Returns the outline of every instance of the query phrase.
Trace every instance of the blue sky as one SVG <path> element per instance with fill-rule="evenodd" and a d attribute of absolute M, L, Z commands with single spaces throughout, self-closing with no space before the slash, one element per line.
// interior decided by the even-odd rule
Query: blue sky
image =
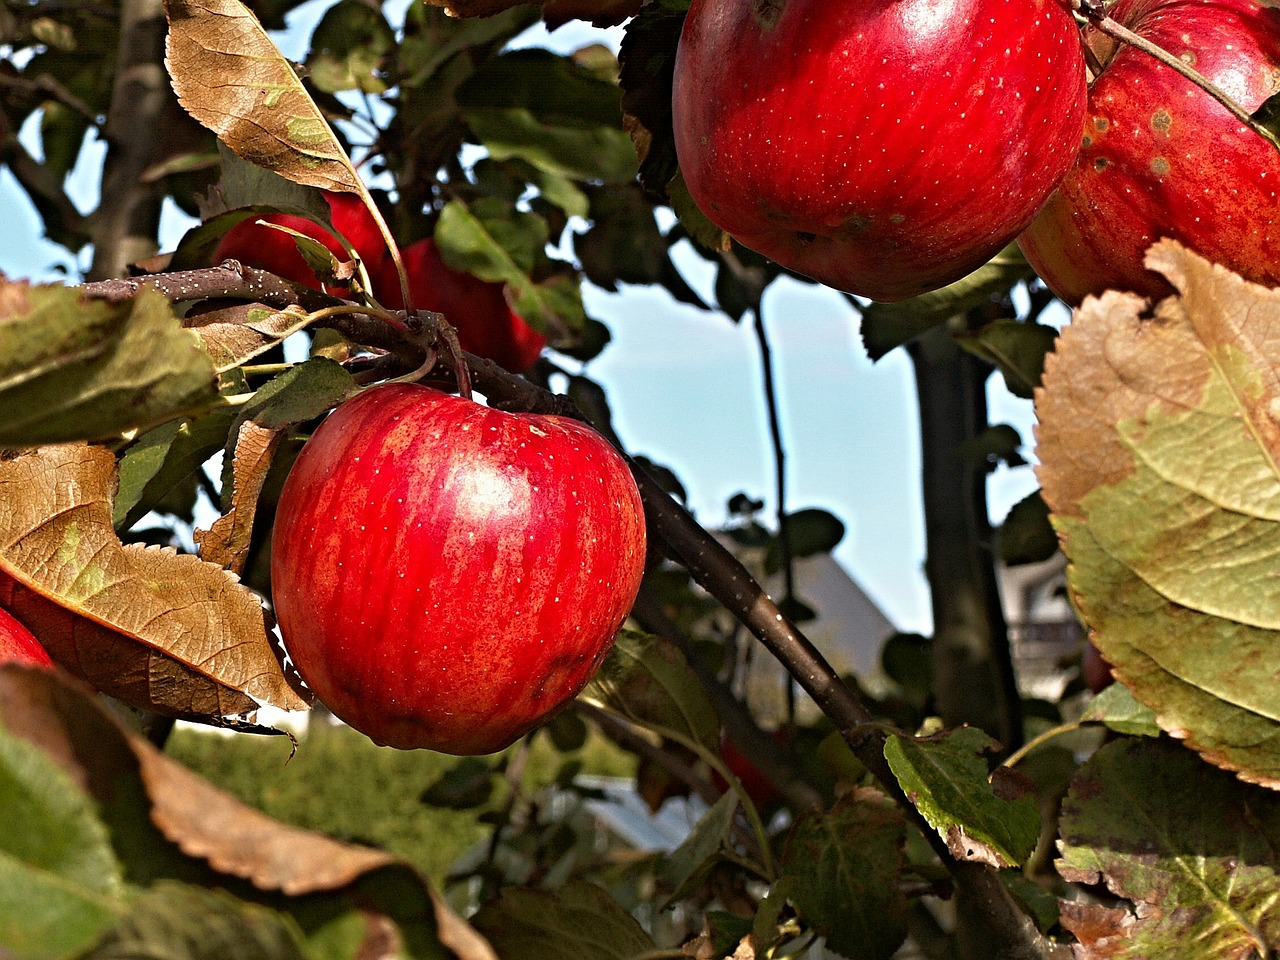
<path fill-rule="evenodd" d="M 928 590 L 922 572 L 924 545 L 919 490 L 919 457 L 913 381 L 906 355 L 897 350 L 873 366 L 860 345 L 855 312 L 833 290 L 783 279 L 770 286 L 763 311 L 772 343 L 788 462 L 789 509 L 820 506 L 842 517 L 848 530 L 836 556 L 900 629 L 929 632 Z M 707 527 L 724 523 L 727 498 L 740 491 L 766 501 L 766 518 L 776 510 L 772 461 L 759 357 L 749 319 L 737 325 L 726 317 L 680 305 L 662 290 L 629 287 L 614 295 L 592 288 L 586 294 L 588 311 L 612 330 L 613 342 L 585 371 L 606 386 L 619 432 L 629 450 L 672 467 L 689 491 L 691 509 Z M 65 250 L 41 239 L 39 219 L 7 170 L 0 171 L 0 205 L 6 228 L 0 232 L 0 269 L 11 278 L 59 279 L 58 269 L 78 269 Z M 993 519 L 1037 486 L 1029 468 L 999 471 L 992 480 Z M 1012 422 L 1030 444 L 1031 403 L 1011 397 L 995 377 L 989 394 L 993 422 Z M 94 148 L 74 175 L 70 191 L 86 211 L 94 205 L 101 152 Z M 291 34 L 280 41 L 287 56 L 301 58 L 311 26 L 327 4 L 319 0 L 303 7 Z M 600 36 L 575 26 L 528 40 L 570 50 Z M 677 258 L 693 286 L 710 301 L 710 268 L 692 253 Z M 167 211 L 165 235 L 174 240 L 185 226 L 180 213 Z"/>

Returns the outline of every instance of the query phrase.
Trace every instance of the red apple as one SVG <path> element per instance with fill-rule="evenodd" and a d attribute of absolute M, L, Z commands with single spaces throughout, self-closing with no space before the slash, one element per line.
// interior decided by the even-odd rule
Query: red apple
<path fill-rule="evenodd" d="M 441 312 L 456 329 L 463 349 L 494 361 L 509 371 L 520 373 L 529 369 L 538 358 L 546 344 L 546 338 L 527 324 L 508 304 L 503 284 L 483 281 L 469 273 L 452 269 L 445 264 L 433 240 L 427 237 L 412 244 L 401 251 L 415 308 Z M 404 309 L 404 302 L 394 264 L 389 256 L 383 259 L 374 283 L 375 293 L 381 302 L 392 309 Z"/>
<path fill-rule="evenodd" d="M 900 300 L 943 286 L 980 266 L 1024 228 L 1070 166 L 1077 149 L 1086 96 L 1082 44 L 1066 3 L 1041 0 L 693 0 L 685 22 L 675 64 L 673 107 L 676 151 L 686 184 L 699 209 L 737 240 L 792 270 L 840 289 L 876 300 Z"/>
<path fill-rule="evenodd" d="M 230 258 L 288 279 L 320 290 L 321 284 L 298 250 L 294 238 L 288 234 L 257 223 L 259 219 L 286 227 L 322 243 L 342 262 L 350 258 L 340 243 L 321 226 L 305 218 L 289 214 L 280 213 L 245 219 L 229 230 L 219 243 L 212 258 L 214 264 Z M 385 253 L 385 245 L 376 223 L 361 199 L 354 194 L 325 192 L 333 225 L 350 243 L 371 273 Z"/>
<path fill-rule="evenodd" d="M 771 780 L 763 774 L 750 757 L 743 753 L 727 735 L 722 731 L 720 742 L 720 755 L 726 766 L 740 782 L 747 795 L 758 810 L 769 810 L 781 800 L 781 794 Z M 778 743 L 785 746 L 788 738 L 783 730 L 771 732 L 770 736 Z M 717 774 L 714 779 L 722 791 L 729 786 Z"/>
<path fill-rule="evenodd" d="M 1235 119 L 1222 105 L 1155 58 L 1089 28 L 1085 37 L 1105 66 L 1091 85 L 1081 153 L 1062 185 L 1018 242 L 1028 259 L 1055 294 L 1074 306 L 1088 294 L 1116 288 L 1158 298 L 1173 291 L 1167 280 L 1143 267 L 1144 253 L 1154 241 L 1169 236 L 1253 281 L 1272 286 L 1280 285 L 1280 152 Z M 1120 0 L 1110 12 L 1114 19 L 1193 66 L 1250 112 L 1280 89 L 1280 9 L 1251 0 Z"/>
<path fill-rule="evenodd" d="M 0 609 L 0 663 L 15 662 L 21 664 L 52 669 L 53 663 L 45 649 L 28 629 L 5 610 Z"/>
<path fill-rule="evenodd" d="M 476 755 L 499 750 L 554 714 L 577 694 L 598 667 L 637 595 L 644 561 L 645 529 L 639 493 L 625 462 L 599 435 L 576 421 L 554 416 L 506 413 L 418 385 L 392 384 L 370 388 L 332 413 L 304 446 L 283 487 L 274 529 L 271 565 L 274 603 L 286 647 L 305 682 L 334 714 L 383 745 Z"/>

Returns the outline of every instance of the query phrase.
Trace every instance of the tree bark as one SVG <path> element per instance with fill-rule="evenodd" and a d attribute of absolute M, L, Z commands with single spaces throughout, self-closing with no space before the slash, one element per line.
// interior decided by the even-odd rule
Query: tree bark
<path fill-rule="evenodd" d="M 991 367 L 960 349 L 944 327 L 940 326 L 908 346 L 916 377 L 922 440 L 922 480 L 927 546 L 926 567 L 933 611 L 933 690 L 936 710 L 949 728 L 969 724 L 987 731 L 1011 751 L 1022 743 L 1021 710 L 997 579 L 993 534 L 987 514 L 986 482 L 989 466 L 973 457 L 970 443 L 988 427 L 985 388 Z"/>
<path fill-rule="evenodd" d="M 163 121 L 173 95 L 164 66 L 164 42 L 167 27 L 162 0 L 122 0 L 120 7 L 120 38 L 117 68 L 105 130 L 108 147 L 103 171 L 100 203 L 92 218 L 93 259 L 89 279 L 105 279 L 124 275 L 129 265 L 154 254 L 161 207 L 160 192 L 142 182 L 142 174 L 157 160 Z"/>

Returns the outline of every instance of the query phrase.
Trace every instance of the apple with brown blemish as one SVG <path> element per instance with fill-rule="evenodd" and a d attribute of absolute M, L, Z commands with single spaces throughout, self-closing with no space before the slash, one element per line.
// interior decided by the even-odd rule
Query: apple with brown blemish
<path fill-rule="evenodd" d="M 554 416 L 508 413 L 419 385 L 387 384 L 368 389 L 330 414 L 304 446 L 282 490 L 272 541 L 272 595 L 285 646 L 305 682 L 334 714 L 382 745 L 476 755 L 500 750 L 565 707 L 595 673 L 636 598 L 645 562 L 645 525 L 640 495 L 625 461 L 600 435 L 575 420 Z"/>
<path fill-rule="evenodd" d="M 1091 84 L 1080 155 L 1058 190 L 1018 241 L 1023 252 L 1050 289 L 1070 305 L 1110 288 L 1158 298 L 1173 292 L 1166 278 L 1144 268 L 1145 253 L 1153 242 L 1168 236 L 1250 280 L 1272 287 L 1280 284 L 1280 151 L 1237 119 L 1216 99 L 1149 54 L 1112 39 L 1093 26 L 1084 33 L 1103 68 Z M 1244 108 L 1252 112 L 1280 89 L 1280 9 L 1252 0 L 1120 0 L 1109 12 L 1115 20 L 1194 67 Z"/>
<path fill-rule="evenodd" d="M 859 296 L 888 301 L 915 296 L 957 280 L 988 260 L 1024 228 L 1068 169 L 1078 149 L 1086 97 L 1085 64 L 1078 30 L 1066 3 L 1046 0 L 693 0 L 685 22 L 674 68 L 673 118 L 677 156 L 690 194 L 703 213 L 740 243 L 803 275 Z"/>

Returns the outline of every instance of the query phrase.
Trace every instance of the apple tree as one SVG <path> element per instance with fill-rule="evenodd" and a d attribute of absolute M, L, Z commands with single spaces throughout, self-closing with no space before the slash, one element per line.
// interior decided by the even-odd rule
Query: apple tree
<path fill-rule="evenodd" d="M 0 940 L 0 956 L 27 958 L 610 958 L 1254 958 L 1280 952 L 1280 701 L 1276 561 L 1278 474 L 1275 255 L 1280 12 L 1258 0 L 955 3 L 806 0 L 415 0 L 404 7 L 340 0 L 326 7 L 295 64 L 275 44 L 294 0 L 120 0 L 117 4 L 8 2 L 0 10 L 0 160 L 81 272 L 60 284 L 0 278 Z M 587 315 L 583 287 L 659 286 L 677 301 L 756 325 L 768 374 L 763 293 L 781 275 L 829 283 L 846 294 L 870 357 L 906 351 L 916 375 L 933 636 L 889 638 L 879 680 L 839 673 L 804 631 L 816 614 L 794 584 L 798 559 L 835 548 L 844 526 L 830 513 L 788 507 L 775 385 L 765 377 L 779 471 L 771 517 L 748 495 L 733 498 L 729 529 L 706 531 L 685 508 L 681 477 L 622 449 L 590 361 L 610 348 L 610 317 Z M 263 724 L 263 707 L 313 716 L 293 752 L 319 751 L 329 711 L 377 744 L 454 753 L 419 802 L 470 816 L 485 838 L 443 878 L 389 849 L 265 814 L 174 758 L 175 723 L 220 728 L 223 746 L 293 735 Z M 1070 598 L 1088 636 L 1052 703 L 1019 686 L 996 572 L 1064 552 Z M 625 759 L 643 803 L 685 799 L 699 815 L 672 849 L 652 854 L 600 835 L 587 804 L 601 788 L 579 775 L 588 740 Z M 997 463 L 1022 463 L 1028 440 L 988 416 L 993 387 L 1035 403 L 1038 491 L 993 529 L 985 482 Z M 540 21 L 625 25 L 620 50 L 591 44 L 567 54 L 514 42 Z M 784 723 L 765 722 L 738 682 L 744 648 L 786 669 Z M 96 207 L 85 213 L 68 177 L 104 144 Z M 715 270 L 715 303 L 706 303 L 681 272 L 678 244 Z M 195 224 L 169 244 L 161 212 L 175 207 Z M 1075 310 L 1061 332 L 1045 312 L 1062 297 Z M 550 756 L 551 775 L 531 781 L 533 756 Z M 257 763 L 251 776 L 268 787 L 281 770 Z"/>

